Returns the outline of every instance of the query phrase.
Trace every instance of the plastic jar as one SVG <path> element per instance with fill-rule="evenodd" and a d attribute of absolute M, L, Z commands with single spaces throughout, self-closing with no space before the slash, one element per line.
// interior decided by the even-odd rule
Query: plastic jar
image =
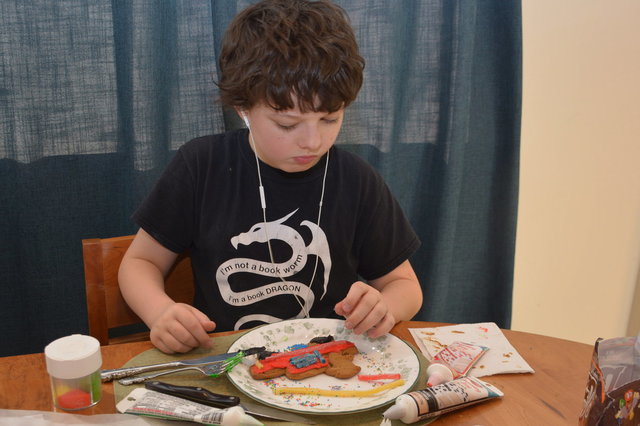
<path fill-rule="evenodd" d="M 91 336 L 76 334 L 57 339 L 45 347 L 45 355 L 47 370 L 50 376 L 53 401 L 56 407 L 66 410 L 80 410 L 95 405 L 101 398 L 101 384 L 100 371 L 102 363 L 99 341 Z"/>

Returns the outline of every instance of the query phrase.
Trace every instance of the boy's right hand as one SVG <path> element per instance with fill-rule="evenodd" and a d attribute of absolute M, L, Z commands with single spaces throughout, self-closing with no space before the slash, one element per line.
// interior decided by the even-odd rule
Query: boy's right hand
<path fill-rule="evenodd" d="M 166 308 L 158 317 L 154 322 L 151 328 L 150 337 L 152 343 L 161 351 L 167 353 L 173 353 L 178 352 L 183 353 L 200 346 L 206 347 L 210 347 L 211 343 L 210 337 L 206 332 L 212 332 L 216 326 L 206 315 L 197 309 L 189 305 L 181 303 L 174 303 Z"/>

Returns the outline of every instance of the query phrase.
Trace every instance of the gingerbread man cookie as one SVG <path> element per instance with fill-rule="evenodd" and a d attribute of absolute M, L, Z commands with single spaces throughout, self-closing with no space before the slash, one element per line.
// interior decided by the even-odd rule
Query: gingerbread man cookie
<path fill-rule="evenodd" d="M 250 373 L 253 378 L 258 380 L 274 378 L 284 375 L 292 380 L 298 380 L 324 373 L 337 378 L 345 379 L 355 376 L 361 368 L 353 363 L 354 355 L 358 353 L 357 347 L 351 342 L 345 340 L 335 341 L 330 337 L 313 339 L 307 347 L 287 352 L 268 352 L 258 357 L 256 363 L 250 367 Z"/>

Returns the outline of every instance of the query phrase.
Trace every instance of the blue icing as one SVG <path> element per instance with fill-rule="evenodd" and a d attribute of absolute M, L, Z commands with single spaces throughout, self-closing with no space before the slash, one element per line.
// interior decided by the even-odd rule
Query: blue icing
<path fill-rule="evenodd" d="M 292 351 L 300 349 L 303 349 L 307 347 L 309 345 L 305 344 L 295 344 L 290 346 L 286 349 L 289 351 Z"/>
<path fill-rule="evenodd" d="M 303 368 L 316 363 L 317 362 L 323 363 L 327 362 L 317 350 L 312 353 L 310 353 L 290 358 L 290 363 L 294 365 L 297 368 Z"/>

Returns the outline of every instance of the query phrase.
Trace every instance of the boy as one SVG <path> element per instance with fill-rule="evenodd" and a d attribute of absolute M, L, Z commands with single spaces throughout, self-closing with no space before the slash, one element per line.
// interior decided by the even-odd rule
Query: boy
<path fill-rule="evenodd" d="M 196 139 L 182 146 L 146 200 L 132 217 L 141 226 L 118 271 L 121 290 L 128 304 L 151 329 L 150 339 L 156 347 L 169 354 L 211 344 L 207 332 L 245 328 L 286 319 L 308 317 L 344 317 L 346 327 L 375 338 L 387 333 L 398 321 L 411 319 L 422 305 L 422 291 L 408 259 L 421 244 L 380 176 L 362 160 L 333 146 L 342 124 L 345 108 L 354 100 L 362 84 L 363 62 L 345 12 L 328 1 L 286 0 L 264 0 L 237 14 L 225 34 L 219 59 L 221 102 L 236 110 L 248 128 Z M 176 303 L 165 294 L 163 279 L 179 253 L 189 248 L 196 282 L 194 306 Z M 362 276 L 369 284 L 357 280 Z"/>

